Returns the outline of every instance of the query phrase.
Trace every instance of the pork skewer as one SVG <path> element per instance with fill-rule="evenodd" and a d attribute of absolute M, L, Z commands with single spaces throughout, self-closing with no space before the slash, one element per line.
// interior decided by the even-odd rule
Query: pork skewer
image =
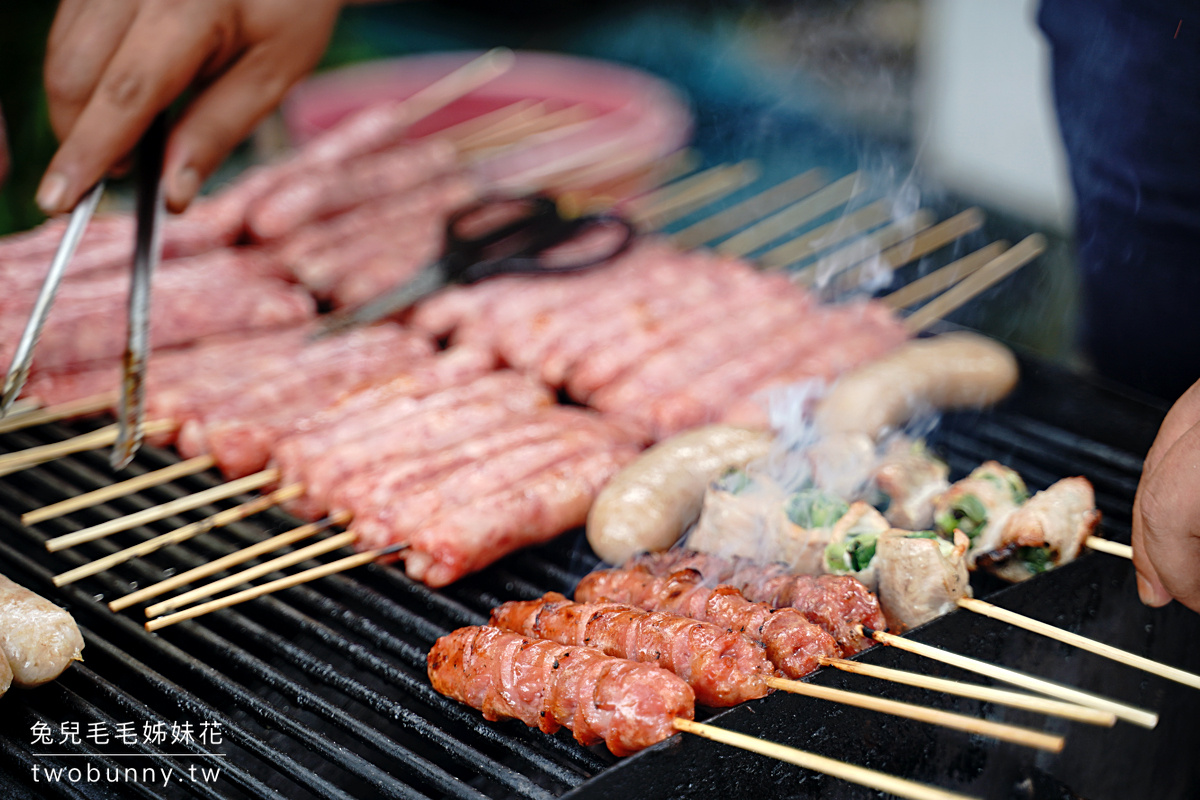
<path fill-rule="evenodd" d="M 429 678 L 437 691 L 482 711 L 488 720 L 517 719 L 550 734 L 566 726 L 583 745 L 604 741 L 612 753 L 624 756 L 666 739 L 678 730 L 695 733 L 904 797 L 943 800 L 962 796 L 930 787 L 726 731 L 695 722 L 691 689 L 681 679 L 659 668 L 607 656 L 592 648 L 531 639 L 489 627 L 464 627 L 437 640 L 428 657 Z"/>

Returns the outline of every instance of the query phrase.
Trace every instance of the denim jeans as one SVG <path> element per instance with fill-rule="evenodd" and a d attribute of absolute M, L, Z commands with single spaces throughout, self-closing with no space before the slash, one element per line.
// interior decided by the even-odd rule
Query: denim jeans
<path fill-rule="evenodd" d="M 1200 16 L 1197 2 L 1142 0 L 1043 0 L 1038 20 L 1051 45 L 1053 90 L 1077 201 L 1076 246 L 1082 277 L 1082 348 L 1100 374 L 1171 401 L 1200 376 Z"/>

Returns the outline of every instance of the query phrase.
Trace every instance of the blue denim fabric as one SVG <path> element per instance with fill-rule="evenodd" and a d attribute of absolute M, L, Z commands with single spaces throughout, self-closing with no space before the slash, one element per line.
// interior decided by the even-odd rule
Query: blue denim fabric
<path fill-rule="evenodd" d="M 1081 345 L 1100 374 L 1171 400 L 1200 377 L 1200 2 L 1138 0 L 1043 0 L 1038 20 L 1051 45 L 1054 95 L 1077 199 L 1076 242 L 1083 283 Z"/>

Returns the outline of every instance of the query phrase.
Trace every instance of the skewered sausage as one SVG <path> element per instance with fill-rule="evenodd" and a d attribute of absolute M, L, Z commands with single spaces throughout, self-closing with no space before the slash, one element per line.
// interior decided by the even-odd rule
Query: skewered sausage
<path fill-rule="evenodd" d="M 577 603 L 552 591 L 536 601 L 509 601 L 493 610 L 490 623 L 494 626 L 534 638 L 541 638 L 565 644 L 595 647 L 608 655 L 661 666 L 687 681 L 700 704 L 715 707 L 726 707 L 767 695 L 769 689 L 765 681 L 774 671 L 762 647 L 757 647 L 747 638 L 712 624 L 669 613 L 645 611 L 617 603 Z"/>
<path fill-rule="evenodd" d="M 640 552 L 669 548 L 698 516 L 706 485 L 730 466 L 741 466 L 768 453 L 771 437 L 764 432 L 728 426 L 709 426 L 684 433 L 656 445 L 615 476 L 601 492 L 588 515 L 587 526 L 588 541 L 599 556 L 609 563 L 620 563 Z"/>
<path fill-rule="evenodd" d="M 518 719 L 549 734 L 564 726 L 573 732 L 575 739 L 586 746 L 603 740 L 614 755 L 627 755 L 661 741 L 674 733 L 673 719 L 694 717 L 694 693 L 684 680 L 662 668 L 611 657 L 594 648 L 530 639 L 491 627 L 464 627 L 438 639 L 427 657 L 428 675 L 435 690 L 483 712 L 485 720 Z"/>
<path fill-rule="evenodd" d="M 82 636 L 74 620 L 69 613 L 32 591 L 0 575 L 0 648 L 11 669 L 13 682 L 19 686 L 32 687 L 57 678 L 73 660 L 79 660 L 84 644 Z"/>
<path fill-rule="evenodd" d="M 788 677 L 801 678 L 817 668 L 822 657 L 836 657 L 842 654 L 831 634 L 810 622 L 797 610 L 789 608 L 775 609 L 764 603 L 751 603 L 733 586 L 706 587 L 696 571 L 684 570 L 665 577 L 654 576 L 642 571 L 616 569 L 592 572 L 577 585 L 575 596 L 581 602 L 609 601 L 629 604 L 650 611 L 670 612 L 728 628 L 763 644 L 769 660 Z"/>

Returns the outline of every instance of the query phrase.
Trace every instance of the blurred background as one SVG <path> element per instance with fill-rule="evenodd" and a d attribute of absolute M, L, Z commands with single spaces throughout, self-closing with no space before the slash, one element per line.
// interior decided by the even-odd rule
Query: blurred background
<path fill-rule="evenodd" d="M 754 157 L 767 177 L 781 179 L 817 166 L 837 175 L 864 168 L 896 193 L 949 213 L 975 203 L 987 213 L 986 238 L 1016 240 L 1037 229 L 1052 238 L 1047 254 L 993 291 L 992 302 L 975 303 L 954 319 L 1054 360 L 1079 367 L 1074 346 L 1077 282 L 1068 235 L 1072 201 L 1051 102 L 1046 47 L 1034 21 L 1036 3 L 1029 0 L 857 0 L 550 3 L 542 1 L 503 5 L 469 0 L 383 3 L 346 8 L 320 70 L 378 58 L 505 45 L 515 49 L 548 50 L 621 62 L 667 79 L 686 96 L 696 120 L 695 147 L 705 165 Z M 42 220 L 31 198 L 55 145 L 41 88 L 41 64 L 53 3 L 6 3 L 0 13 L 0 97 L 14 163 L 0 195 L 0 234 L 25 229 Z M 269 123 L 230 160 L 217 181 L 286 145 L 277 123 Z"/>

